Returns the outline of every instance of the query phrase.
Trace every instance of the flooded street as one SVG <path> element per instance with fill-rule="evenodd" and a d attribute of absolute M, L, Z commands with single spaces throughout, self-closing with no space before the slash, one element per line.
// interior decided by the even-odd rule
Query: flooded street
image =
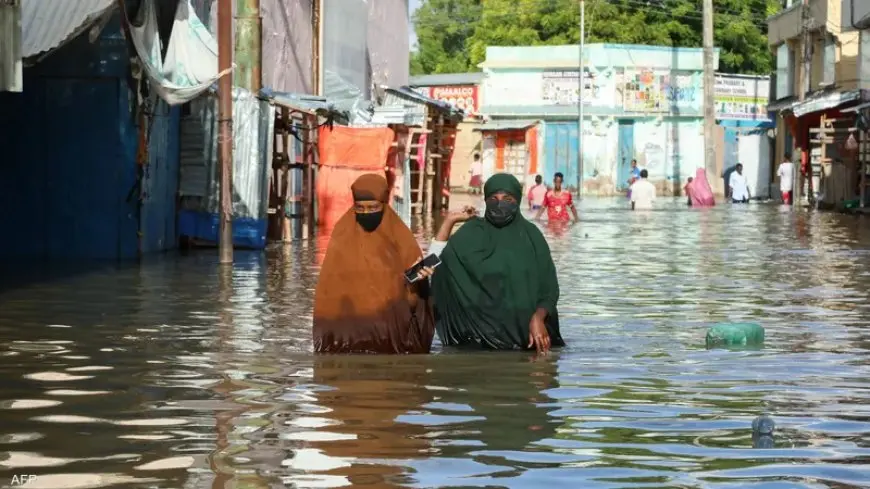
<path fill-rule="evenodd" d="M 660 203 L 657 211 L 630 213 L 625 199 L 582 201 L 580 224 L 566 229 L 544 227 L 560 275 L 562 331 L 569 347 L 535 362 L 525 353 L 458 353 L 437 351 L 430 356 L 311 356 L 310 327 L 318 260 L 316 244 L 253 253 L 237 251 L 234 270 L 221 274 L 215 250 L 159 257 L 136 266 L 50 275 L 31 270 L 32 280 L 0 290 L 0 488 L 15 474 L 36 474 L 26 488 L 140 487 L 145 488 L 387 487 L 632 488 L 855 488 L 870 486 L 870 221 L 835 214 L 798 212 L 776 205 L 722 206 L 708 210 L 685 209 L 683 199 Z M 706 327 L 724 321 L 761 323 L 767 330 L 766 346 L 760 351 L 705 350 Z M 767 411 L 777 423 L 772 450 L 753 448 L 752 420 Z"/>

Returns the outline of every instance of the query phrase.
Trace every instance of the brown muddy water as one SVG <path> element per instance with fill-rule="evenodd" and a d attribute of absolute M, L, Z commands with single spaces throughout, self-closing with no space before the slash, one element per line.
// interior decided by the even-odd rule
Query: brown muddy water
<path fill-rule="evenodd" d="M 160 257 L 138 265 L 78 272 L 57 266 L 49 273 L 30 267 L 29 281 L 6 272 L 0 302 L 0 487 L 11 486 L 14 476 L 33 476 L 26 488 L 74 488 L 421 487 L 596 488 L 870 488 L 870 220 L 831 214 L 797 212 L 775 205 L 724 206 L 706 211 L 686 209 L 676 200 L 650 213 L 628 213 L 624 199 L 582 201 L 582 224 L 566 229 L 545 227 L 561 277 L 563 333 L 570 346 L 536 361 L 522 353 L 454 353 L 437 348 L 433 355 L 398 357 L 315 357 L 310 354 L 310 324 L 317 265 L 315 244 L 258 253 L 236 252 L 236 266 L 222 275 L 213 250 Z M 754 321 L 767 328 L 767 345 L 760 351 L 706 351 L 703 342 L 706 327 L 719 321 Z M 753 448 L 751 420 L 767 411 L 777 423 L 772 449 Z"/>

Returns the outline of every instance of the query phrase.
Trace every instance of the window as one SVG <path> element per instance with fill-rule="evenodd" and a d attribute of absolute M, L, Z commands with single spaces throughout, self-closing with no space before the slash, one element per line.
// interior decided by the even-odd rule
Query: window
<path fill-rule="evenodd" d="M 822 85 L 832 85 L 835 83 L 836 71 L 836 39 L 830 34 L 825 34 L 824 39 L 823 64 L 823 68 Z"/>

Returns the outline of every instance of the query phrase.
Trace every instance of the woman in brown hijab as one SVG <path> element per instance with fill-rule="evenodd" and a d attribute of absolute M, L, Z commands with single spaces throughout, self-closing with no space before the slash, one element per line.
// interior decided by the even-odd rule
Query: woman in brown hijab
<path fill-rule="evenodd" d="M 397 354 L 429 352 L 434 334 L 434 322 L 429 302 L 429 285 L 427 279 L 408 285 L 403 273 L 421 258 L 420 247 L 410 230 L 387 204 L 389 193 L 386 178 L 368 173 L 358 178 L 352 186 L 354 205 L 339 221 L 333 231 L 316 288 L 313 326 L 314 350 L 320 353 L 376 353 Z"/>

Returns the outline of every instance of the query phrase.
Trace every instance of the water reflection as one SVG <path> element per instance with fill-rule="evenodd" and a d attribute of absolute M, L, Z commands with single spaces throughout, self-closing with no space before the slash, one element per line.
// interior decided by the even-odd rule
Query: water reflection
<path fill-rule="evenodd" d="M 0 296 L 0 472 L 37 474 L 30 487 L 343 487 L 715 487 L 870 487 L 868 356 L 870 345 L 870 226 L 866 220 L 764 205 L 687 209 L 679 199 L 647 213 L 630 213 L 624 198 L 581 202 L 581 223 L 566 227 L 544 225 L 562 283 L 561 313 L 568 347 L 535 362 L 528 354 L 451 352 L 436 345 L 436 355 L 396 357 L 314 357 L 309 353 L 313 289 L 325 239 L 264 254 L 238 252 L 232 269 L 220 269 L 212 252 L 154 258 L 138 266 L 59 269 L 55 275 L 35 264 L 16 288 L 5 272 Z M 723 321 L 758 321 L 767 328 L 767 345 L 760 351 L 704 350 L 706 326 Z M 753 438 L 752 419 L 769 412 L 778 424 L 774 440 Z M 436 221 L 418 231 L 421 241 L 429 237 Z"/>

